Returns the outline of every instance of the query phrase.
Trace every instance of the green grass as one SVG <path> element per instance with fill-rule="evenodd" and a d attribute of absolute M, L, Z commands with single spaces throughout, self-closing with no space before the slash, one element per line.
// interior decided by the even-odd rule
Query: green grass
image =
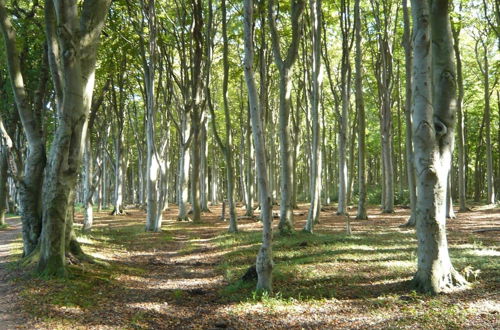
<path fill-rule="evenodd" d="M 302 301 L 329 299 L 362 299 L 378 303 L 394 294 L 404 295 L 411 290 L 408 283 L 416 270 L 416 240 L 413 232 L 381 231 L 349 236 L 343 234 L 321 233 L 311 234 L 296 232 L 290 236 L 275 235 L 273 245 L 274 262 L 273 277 L 273 285 L 276 291 L 273 299 L 285 303 L 291 299 Z M 241 278 L 250 265 L 255 264 L 255 257 L 260 245 L 261 233 L 251 232 L 234 235 L 222 234 L 215 240 L 220 248 L 227 250 L 219 269 L 230 284 L 221 291 L 221 295 L 231 302 L 248 302 L 254 295 L 255 283 L 242 282 Z M 500 259 L 491 257 L 499 253 L 477 243 L 451 246 L 450 252 L 455 268 L 462 272 L 472 282 L 479 280 L 484 276 L 497 275 L 493 281 L 499 282 L 497 271 L 500 267 Z M 462 318 L 463 313 L 449 306 L 449 313 L 455 315 L 455 319 Z"/>

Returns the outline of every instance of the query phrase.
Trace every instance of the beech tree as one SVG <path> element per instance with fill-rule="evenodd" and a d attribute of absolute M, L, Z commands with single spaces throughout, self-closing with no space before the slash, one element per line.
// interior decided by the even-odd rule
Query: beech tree
<path fill-rule="evenodd" d="M 259 99 L 256 86 L 253 68 L 254 56 L 254 37 L 253 0 L 245 0 L 244 5 L 244 49 L 245 53 L 244 62 L 244 69 L 248 92 L 249 102 L 249 108 L 252 124 L 252 129 L 255 151 L 259 196 L 259 200 L 261 208 L 261 220 L 263 224 L 263 231 L 262 244 L 258 253 L 256 263 L 256 269 L 258 277 L 257 286 L 257 291 L 272 291 L 272 271 L 273 267 L 272 250 L 272 208 L 271 199 L 268 188 L 266 153 L 264 137 L 261 118 Z"/>
<path fill-rule="evenodd" d="M 450 169 L 453 146 L 456 106 L 456 73 L 451 30 L 448 9 L 450 3 L 446 0 L 420 1 L 412 0 L 412 13 L 414 25 L 414 58 L 413 75 L 414 79 L 413 92 L 414 101 L 413 106 L 415 165 L 417 172 L 417 191 L 416 220 L 418 243 L 418 268 L 413 281 L 419 291 L 434 293 L 441 293 L 466 284 L 464 278 L 453 268 L 448 251 L 446 232 L 446 195 L 448 175 Z"/>

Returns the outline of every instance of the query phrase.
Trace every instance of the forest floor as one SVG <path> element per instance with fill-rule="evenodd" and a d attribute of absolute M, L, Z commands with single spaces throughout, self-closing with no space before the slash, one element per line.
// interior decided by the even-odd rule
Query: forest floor
<path fill-rule="evenodd" d="M 99 263 L 70 264 L 70 276 L 65 279 L 41 279 L 26 273 L 20 280 L 17 273 L 12 274 L 20 297 L 10 305 L 30 316 L 29 320 L 16 323 L 19 328 L 58 329 L 169 329 L 184 328 L 207 329 L 225 328 L 242 329 L 373 329 L 380 328 L 437 329 L 460 328 L 492 329 L 499 326 L 500 318 L 500 255 L 498 231 L 474 232 L 480 229 L 500 227 L 500 208 L 477 207 L 471 212 L 457 213 L 457 218 L 448 222 L 450 253 L 455 267 L 471 281 L 470 288 L 455 293 L 436 296 L 421 295 L 412 291 L 408 284 L 416 268 L 416 242 L 414 230 L 399 228 L 407 219 L 409 210 L 398 208 L 394 214 L 382 214 L 378 208 L 370 208 L 368 221 L 358 221 L 351 217 L 352 235 L 345 235 L 345 217 L 336 216 L 334 207 L 325 209 L 313 235 L 301 232 L 307 213 L 307 205 L 301 205 L 296 212 L 296 233 L 284 236 L 275 232 L 273 249 L 274 257 L 274 293 L 261 297 L 254 295 L 255 281 L 244 282 L 241 277 L 254 262 L 259 247 L 261 224 L 251 219 L 240 219 L 238 234 L 227 234 L 227 222 L 219 220 L 220 206 L 212 207 L 213 213 L 203 213 L 202 223 L 176 222 L 176 206 L 165 213 L 161 233 L 144 233 L 145 213 L 139 210 L 127 210 L 127 215 L 111 216 L 103 212 L 95 214 L 95 226 L 91 234 L 82 234 L 76 229 L 85 251 L 93 256 Z M 11 258 L 20 255 L 20 237 L 11 250 Z M 0 249 L 5 246 L 5 236 L 1 236 Z M 8 328 L 1 318 L 0 328 Z"/>
<path fill-rule="evenodd" d="M 18 249 L 21 243 L 19 239 L 21 230 L 21 226 L 19 217 L 16 217 L 7 219 L 6 225 L 0 228 L 0 329 L 11 329 L 25 322 L 23 318 L 16 307 L 20 290 L 19 286 L 14 285 L 8 280 L 18 276 L 20 272 L 15 270 L 15 268 L 11 267 L 13 261 L 15 260 L 12 251 Z"/>

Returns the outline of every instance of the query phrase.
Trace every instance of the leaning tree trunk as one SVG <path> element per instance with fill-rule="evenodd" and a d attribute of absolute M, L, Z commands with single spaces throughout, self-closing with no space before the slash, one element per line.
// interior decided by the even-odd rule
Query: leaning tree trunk
<path fill-rule="evenodd" d="M 320 109 L 321 97 L 322 71 L 321 64 L 321 34 L 322 30 L 321 3 L 322 0 L 310 0 L 310 8 L 312 24 L 312 84 L 311 105 L 312 127 L 312 147 L 311 196 L 311 202 L 306 223 L 304 230 L 308 232 L 312 232 L 314 223 L 319 222 L 321 195 L 321 182 L 322 162 L 320 141 L 322 140 L 321 133 Z"/>
<path fill-rule="evenodd" d="M 414 128 L 415 164 L 418 175 L 417 180 L 418 196 L 416 214 L 418 245 L 418 267 L 413 282 L 419 291 L 434 293 L 444 292 L 466 283 L 461 275 L 453 268 L 449 254 L 446 233 L 446 194 L 448 174 L 450 169 L 453 148 L 456 89 L 454 56 L 449 23 L 447 0 L 435 0 L 429 9 L 429 2 L 412 0 L 412 9 L 414 28 L 414 80 L 413 93 L 414 99 L 413 118 Z"/>
<path fill-rule="evenodd" d="M 261 218 L 263 225 L 263 233 L 262 244 L 258 253 L 256 263 L 256 268 L 258 277 L 257 286 L 257 291 L 272 291 L 272 271 L 273 267 L 272 252 L 272 210 L 271 199 L 268 189 L 266 154 L 259 102 L 253 68 L 254 55 L 253 44 L 253 0 L 245 0 L 244 5 L 244 48 L 245 52 L 244 63 L 244 70 L 247 84 L 249 99 L 249 109 L 251 117 L 255 151 L 260 199 L 261 211 Z"/>
<path fill-rule="evenodd" d="M 9 74 L 14 95 L 16 105 L 26 138 L 28 150 L 25 162 L 24 174 L 19 185 L 19 197 L 20 211 L 22 223 L 23 241 L 23 255 L 28 256 L 34 251 L 38 244 L 42 228 L 42 203 L 41 199 L 45 165 L 46 165 L 46 152 L 41 128 L 41 124 L 36 118 L 35 112 L 39 109 L 31 109 L 23 78 L 20 57 L 16 44 L 16 33 L 8 15 L 6 10 L 4 0 L 0 1 L 0 27 L 4 36 L 4 42 Z M 43 101 L 38 103 L 43 105 Z"/>

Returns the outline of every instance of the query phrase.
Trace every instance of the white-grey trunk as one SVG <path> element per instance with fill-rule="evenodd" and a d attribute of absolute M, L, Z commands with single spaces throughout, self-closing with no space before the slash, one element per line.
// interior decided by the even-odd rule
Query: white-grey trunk
<path fill-rule="evenodd" d="M 249 109 L 251 117 L 255 151 L 260 198 L 261 212 L 261 218 L 263 225 L 263 235 L 261 247 L 257 256 L 256 267 L 258 277 L 257 286 L 257 291 L 272 291 L 272 271 L 273 267 L 272 252 L 272 209 L 271 200 L 268 189 L 266 154 L 259 102 L 253 68 L 254 55 L 253 44 L 253 0 L 245 0 L 244 5 L 244 48 L 245 52 L 244 63 L 244 69 L 249 98 Z"/>
<path fill-rule="evenodd" d="M 365 138 L 366 130 L 364 100 L 362 82 L 362 66 L 361 29 L 360 6 L 360 0 L 355 0 L 355 7 L 354 20 L 355 28 L 356 48 L 355 69 L 356 67 L 355 86 L 355 91 L 356 107 L 358 123 L 358 190 L 359 192 L 358 207 L 356 219 L 363 220 L 368 219 L 366 208 L 366 199 L 367 191 L 366 187 L 367 183 L 365 169 Z"/>
<path fill-rule="evenodd" d="M 93 171 L 92 164 L 92 152 L 90 140 L 90 136 L 88 134 L 85 141 L 83 160 L 84 165 L 83 182 L 83 187 L 84 193 L 83 199 L 84 217 L 83 226 L 83 230 L 91 230 L 93 223 L 93 213 L 92 190 Z"/>
<path fill-rule="evenodd" d="M 446 232 L 446 199 L 447 181 L 451 163 L 454 135 L 456 90 L 455 69 L 448 13 L 448 0 L 433 1 L 431 10 L 429 2 L 412 0 L 412 9 L 414 28 L 414 81 L 413 90 L 414 103 L 413 111 L 415 160 L 414 161 L 417 173 L 418 193 L 416 215 L 418 246 L 418 265 L 414 280 L 414 284 L 419 291 L 437 293 L 450 290 L 455 286 L 466 284 L 464 280 L 453 268 L 448 251 Z"/>
<path fill-rule="evenodd" d="M 321 185 L 322 161 L 320 141 L 322 140 L 321 133 L 322 126 L 320 113 L 321 99 L 322 76 L 321 55 L 321 43 L 322 23 L 321 0 L 309 0 L 311 16 L 312 28 L 312 85 L 311 106 L 312 128 L 312 164 L 311 179 L 312 183 L 311 188 L 311 202 L 306 223 L 304 230 L 308 232 L 312 232 L 314 223 L 319 221 L 321 198 Z"/>

